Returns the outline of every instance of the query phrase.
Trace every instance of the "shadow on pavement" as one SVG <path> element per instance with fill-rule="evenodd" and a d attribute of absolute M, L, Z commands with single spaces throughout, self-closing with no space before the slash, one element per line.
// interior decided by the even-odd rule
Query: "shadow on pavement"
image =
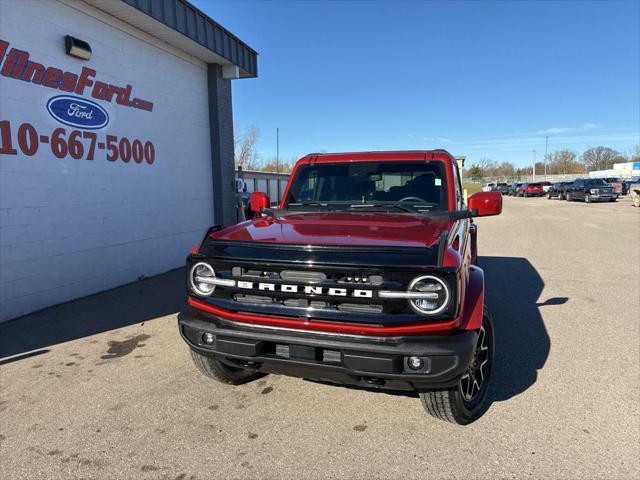
<path fill-rule="evenodd" d="M 52 307 L 6 322 L 0 323 L 0 358 L 21 354 L 35 350 L 40 350 L 53 345 L 150 320 L 178 312 L 186 304 L 185 269 L 178 269 L 166 273 L 110 290 Z M 9 363 L 33 356 L 30 354 L 5 360 L 1 364 Z"/>
<path fill-rule="evenodd" d="M 485 303 L 493 318 L 496 340 L 496 354 L 493 373 L 493 392 L 491 400 L 496 401 L 506 400 L 523 392 L 536 382 L 538 373 L 544 366 L 550 350 L 550 340 L 539 307 L 562 305 L 569 300 L 565 297 L 552 298 L 539 302 L 544 285 L 544 281 L 530 262 L 526 258 L 510 257 L 479 257 L 479 266 L 485 271 Z"/>
<path fill-rule="evenodd" d="M 151 320 L 174 313 L 182 309 L 186 299 L 183 268 L 161 275 L 44 310 L 0 324 L 0 358 L 41 350 L 52 345 Z M 566 303 L 567 298 L 563 297 L 539 300 L 545 283 L 536 270 L 527 259 L 514 257 L 479 257 L 479 265 L 485 272 L 486 297 L 485 302 L 493 318 L 496 338 L 496 357 L 494 365 L 492 401 L 503 401 L 523 392 L 537 381 L 538 370 L 543 368 L 550 350 L 550 340 L 538 307 L 550 308 Z M 32 356 L 28 354 L 15 357 L 15 361 Z M 1 363 L 14 362 L 13 358 Z"/>
<path fill-rule="evenodd" d="M 493 319 L 496 339 L 496 356 L 493 368 L 492 388 L 489 395 L 487 409 L 491 402 L 507 400 L 525 391 L 537 381 L 538 370 L 543 368 L 550 351 L 550 340 L 539 307 L 563 305 L 569 300 L 565 297 L 553 297 L 539 303 L 539 298 L 544 286 L 544 281 L 530 262 L 526 258 L 508 257 L 479 257 L 479 267 L 485 271 L 485 303 Z M 345 386 L 350 389 L 362 390 L 402 396 L 417 397 L 417 392 L 384 390 L 363 386 Z M 334 385 L 330 383 L 313 380 L 313 382 Z"/>

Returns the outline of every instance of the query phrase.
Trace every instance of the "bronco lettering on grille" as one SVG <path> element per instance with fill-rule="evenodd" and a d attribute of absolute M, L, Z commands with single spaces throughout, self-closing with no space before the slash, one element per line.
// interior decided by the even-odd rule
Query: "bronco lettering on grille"
<path fill-rule="evenodd" d="M 320 286 L 302 286 L 286 284 L 273 284 L 273 283 L 238 281 L 237 284 L 238 288 L 242 289 L 278 292 L 287 293 L 300 293 L 309 295 L 346 296 L 361 298 L 372 298 L 373 294 L 373 290 L 361 289 L 350 290 L 346 288 L 327 288 Z"/>

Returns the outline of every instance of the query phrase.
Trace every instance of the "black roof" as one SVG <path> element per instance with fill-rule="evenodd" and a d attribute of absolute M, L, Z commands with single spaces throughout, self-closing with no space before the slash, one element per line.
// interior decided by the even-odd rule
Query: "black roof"
<path fill-rule="evenodd" d="M 244 76 L 257 77 L 257 53 L 234 35 L 186 0 L 122 0 L 127 4 L 152 17 L 158 21 L 182 34 L 237 66 L 244 71 Z"/>

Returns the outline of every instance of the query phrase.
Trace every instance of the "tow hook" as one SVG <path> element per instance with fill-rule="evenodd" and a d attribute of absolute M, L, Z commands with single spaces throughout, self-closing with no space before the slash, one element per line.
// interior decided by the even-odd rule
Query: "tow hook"
<path fill-rule="evenodd" d="M 363 381 L 368 384 L 379 386 L 384 385 L 386 380 L 382 379 L 373 377 L 362 377 L 362 381 Z"/>
<path fill-rule="evenodd" d="M 249 361 L 245 361 L 241 363 L 242 368 L 259 369 L 261 366 L 261 364 L 259 363 Z"/>

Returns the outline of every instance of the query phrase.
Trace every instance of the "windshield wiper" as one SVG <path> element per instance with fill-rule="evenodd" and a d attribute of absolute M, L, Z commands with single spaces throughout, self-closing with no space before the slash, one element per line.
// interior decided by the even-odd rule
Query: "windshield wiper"
<path fill-rule="evenodd" d="M 398 209 L 407 212 L 413 213 L 417 213 L 421 211 L 421 210 L 411 206 L 393 202 L 388 203 L 371 203 L 353 204 L 349 205 L 349 208 L 375 208 L 390 207 Z"/>
<path fill-rule="evenodd" d="M 317 202 L 313 201 L 306 201 L 304 202 L 292 202 L 287 204 L 287 207 L 292 206 L 319 206 L 324 207 L 328 206 L 328 203 Z"/>

